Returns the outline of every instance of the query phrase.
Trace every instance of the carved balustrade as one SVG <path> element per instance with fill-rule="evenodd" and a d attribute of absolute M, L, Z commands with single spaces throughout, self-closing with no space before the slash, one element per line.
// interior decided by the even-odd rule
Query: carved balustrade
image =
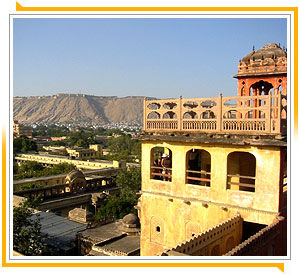
<path fill-rule="evenodd" d="M 144 100 L 144 130 L 148 132 L 174 132 L 178 131 L 191 132 L 217 132 L 256 133 L 263 133 L 272 134 L 286 133 L 286 116 L 287 112 L 286 105 L 286 97 L 279 93 L 274 95 L 248 96 L 226 97 L 221 96 L 214 98 L 201 98 L 183 99 L 180 97 L 177 99 L 151 100 L 152 101 Z"/>

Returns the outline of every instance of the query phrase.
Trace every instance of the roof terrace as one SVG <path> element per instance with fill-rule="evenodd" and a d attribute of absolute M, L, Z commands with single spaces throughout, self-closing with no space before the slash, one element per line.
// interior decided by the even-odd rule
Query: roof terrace
<path fill-rule="evenodd" d="M 183 99 L 180 95 L 179 99 L 149 100 L 144 99 L 144 132 L 187 132 L 220 133 L 262 134 L 279 134 L 286 135 L 287 115 L 287 97 L 278 92 L 275 96 L 271 94 L 258 96 L 247 96 L 223 97 L 221 93 L 217 98 L 201 98 Z"/>

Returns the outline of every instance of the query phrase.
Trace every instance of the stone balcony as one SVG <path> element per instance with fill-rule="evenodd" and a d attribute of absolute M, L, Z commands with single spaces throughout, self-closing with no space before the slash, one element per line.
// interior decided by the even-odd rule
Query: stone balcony
<path fill-rule="evenodd" d="M 200 98 L 184 99 L 180 97 L 177 99 L 151 100 L 144 100 L 144 132 L 156 132 L 160 133 L 167 132 L 221 133 L 250 134 L 286 135 L 287 115 L 286 96 L 279 93 L 274 95 L 249 96 L 223 97 L 221 93 L 217 98 Z"/>

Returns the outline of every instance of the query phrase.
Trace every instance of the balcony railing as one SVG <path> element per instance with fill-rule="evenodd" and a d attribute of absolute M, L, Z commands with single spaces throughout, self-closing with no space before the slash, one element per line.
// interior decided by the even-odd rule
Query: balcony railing
<path fill-rule="evenodd" d="M 215 98 L 204 98 L 182 99 L 180 96 L 179 99 L 151 100 L 152 101 L 144 100 L 144 130 L 148 132 L 175 132 L 179 131 L 188 132 L 218 132 L 255 133 L 278 134 L 286 134 L 286 116 L 287 112 L 286 97 L 278 92 L 278 94 L 272 95 L 228 97 L 224 97 L 220 96 Z"/>

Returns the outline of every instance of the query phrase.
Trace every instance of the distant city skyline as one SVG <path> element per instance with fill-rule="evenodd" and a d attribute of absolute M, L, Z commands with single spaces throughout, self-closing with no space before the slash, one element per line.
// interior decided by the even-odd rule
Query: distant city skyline
<path fill-rule="evenodd" d="M 153 18 L 85 18 L 15 18 L 13 22 L 13 74 L 14 96 L 35 96 L 54 95 L 58 93 L 77 93 L 100 96 L 144 96 L 162 98 L 177 97 L 181 94 L 184 98 L 199 97 L 216 97 L 220 92 L 225 96 L 237 96 L 237 81 L 232 76 L 237 73 L 238 60 L 251 52 L 254 45 L 256 50 L 268 43 L 274 42 L 282 46 L 287 47 L 287 19 L 275 18 Z"/>

